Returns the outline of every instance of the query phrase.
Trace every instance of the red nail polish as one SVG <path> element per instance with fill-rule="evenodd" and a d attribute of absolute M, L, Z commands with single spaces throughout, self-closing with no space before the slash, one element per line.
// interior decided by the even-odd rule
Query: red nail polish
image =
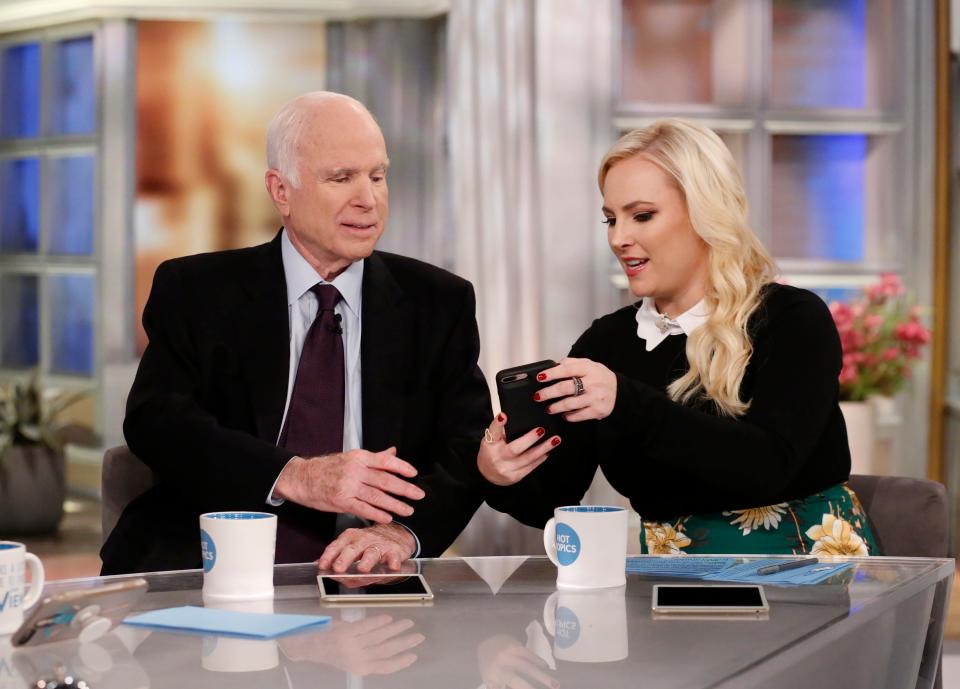
<path fill-rule="evenodd" d="M 504 420 L 503 414 L 501 413 L 499 414 L 498 414 L 496 418 L 498 422 L 502 423 Z"/>
<path fill-rule="evenodd" d="M 540 401 L 541 398 L 539 393 L 535 393 L 533 396 L 534 401 Z"/>
<path fill-rule="evenodd" d="M 545 433 L 545 429 L 541 427 L 540 427 L 536 429 L 536 432 L 537 436 L 542 437 Z"/>
<path fill-rule="evenodd" d="M 538 373 L 540 374 L 537 374 L 537 380 L 542 382 L 546 380 L 546 374 L 542 373 Z"/>
<path fill-rule="evenodd" d="M 555 437 L 550 440 L 552 446 L 556 446 L 560 444 L 561 441 L 559 437 Z"/>

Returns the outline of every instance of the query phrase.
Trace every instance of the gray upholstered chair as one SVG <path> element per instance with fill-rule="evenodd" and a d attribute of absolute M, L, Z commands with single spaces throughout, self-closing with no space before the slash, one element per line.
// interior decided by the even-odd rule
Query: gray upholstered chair
<path fill-rule="evenodd" d="M 153 471 L 137 457 L 124 445 L 108 449 L 104 455 L 101 474 L 101 512 L 102 540 L 106 541 L 126 506 L 156 483 Z"/>
<path fill-rule="evenodd" d="M 949 522 L 947 493 L 943 485 L 931 480 L 889 476 L 851 475 L 848 484 L 858 496 L 878 539 L 882 554 L 892 556 L 923 557 L 948 557 Z"/>
<path fill-rule="evenodd" d="M 909 557 L 947 557 L 949 545 L 949 507 L 947 494 L 944 485 L 930 480 L 891 476 L 851 475 L 848 484 L 858 496 L 872 526 L 883 555 Z M 936 667 L 921 667 L 917 686 L 931 686 L 935 689 L 942 688 L 942 662 Z M 933 635 L 929 642 L 937 642 L 944 629 L 931 625 L 928 634 Z M 944 588 L 934 601 L 934 606 L 945 606 L 946 589 Z"/>

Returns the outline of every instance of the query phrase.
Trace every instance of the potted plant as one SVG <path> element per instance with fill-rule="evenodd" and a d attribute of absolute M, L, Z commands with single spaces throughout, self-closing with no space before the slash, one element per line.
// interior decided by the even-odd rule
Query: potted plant
<path fill-rule="evenodd" d="M 854 473 L 877 473 L 873 462 L 875 399 L 888 399 L 899 391 L 911 374 L 914 363 L 921 358 L 923 347 L 930 342 L 931 332 L 920 321 L 920 307 L 908 304 L 903 284 L 896 274 L 882 274 L 878 283 L 865 287 L 862 297 L 848 303 L 834 302 L 829 305 L 841 339 L 844 360 L 839 376 L 841 408 L 846 422 Z"/>
<path fill-rule="evenodd" d="M 0 537 L 48 534 L 57 530 L 63 514 L 63 504 L 66 492 L 63 447 L 65 430 L 77 426 L 61 426 L 56 423 L 57 417 L 69 406 L 85 397 L 86 393 L 45 395 L 39 384 L 37 375 L 33 374 L 27 381 L 0 385 L 0 506 Z"/>

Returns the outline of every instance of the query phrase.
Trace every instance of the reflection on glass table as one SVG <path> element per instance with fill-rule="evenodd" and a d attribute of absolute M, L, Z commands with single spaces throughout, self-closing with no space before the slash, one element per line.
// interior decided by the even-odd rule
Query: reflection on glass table
<path fill-rule="evenodd" d="M 51 686 L 54 679 L 60 687 L 71 686 L 81 689 L 83 682 L 91 689 L 145 689 L 150 686 L 150 680 L 131 652 L 147 633 L 127 628 L 118 630 L 97 641 L 82 643 L 76 640 L 41 646 L 14 649 L 10 644 L 8 637 L 0 637 L 0 689 L 22 689 L 40 686 L 41 681 Z M 70 684 L 65 683 L 66 678 L 73 680 Z"/>
<path fill-rule="evenodd" d="M 304 661 L 340 669 L 354 676 L 381 675 L 391 675 L 412 665 L 419 659 L 412 649 L 423 643 L 426 637 L 415 630 L 415 622 L 408 618 L 395 619 L 392 615 L 383 613 L 366 617 L 363 611 L 344 611 L 343 617 L 332 622 L 330 629 L 282 638 L 279 643 L 284 656 L 291 661 Z"/>
<path fill-rule="evenodd" d="M 239 673 L 244 672 L 259 672 L 276 668 L 279 664 L 279 657 L 277 641 L 273 639 L 261 640 L 208 635 L 204 636 L 201 651 L 201 667 L 205 670 L 212 672 Z M 242 612 L 272 614 L 275 608 L 272 600 L 261 600 L 238 602 L 209 601 L 205 600 L 204 607 Z"/>
<path fill-rule="evenodd" d="M 651 587 L 665 579 L 631 574 L 620 589 L 576 593 L 556 590 L 556 569 L 544 557 L 422 560 L 417 564 L 436 595 L 432 606 L 326 606 L 319 598 L 314 564 L 276 566 L 273 611 L 279 613 L 329 614 L 336 620 L 328 629 L 277 640 L 278 654 L 254 669 L 236 660 L 230 686 L 320 687 L 329 686 L 423 687 L 535 687 L 655 687 L 695 689 L 702 687 L 775 687 L 786 689 L 815 686 L 878 689 L 924 686 L 936 673 L 954 561 L 945 559 L 858 558 L 848 579 L 807 586 L 764 586 L 771 610 L 768 619 L 660 619 L 651 615 Z M 203 663 L 205 638 L 193 635 L 154 632 L 132 649 L 132 658 L 149 679 L 151 689 L 208 687 L 213 677 Z M 142 599 L 141 610 L 202 604 L 200 570 L 147 575 L 151 591 Z M 101 579 L 54 582 L 50 590 L 98 585 Z"/>
<path fill-rule="evenodd" d="M 505 687 L 511 689 L 529 689 L 533 687 L 555 689 L 560 686 L 549 669 L 548 662 L 520 641 L 506 634 L 498 634 L 483 640 L 477 648 L 477 660 L 482 680 L 486 688 Z"/>

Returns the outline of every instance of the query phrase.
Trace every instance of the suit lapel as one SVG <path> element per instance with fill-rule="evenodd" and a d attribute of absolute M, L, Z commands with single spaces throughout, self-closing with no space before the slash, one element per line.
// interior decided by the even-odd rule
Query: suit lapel
<path fill-rule="evenodd" d="M 251 395 L 257 437 L 275 444 L 279 434 L 286 397 L 289 368 L 289 326 L 286 287 L 278 233 L 274 240 L 263 247 L 263 253 L 256 257 L 256 263 L 246 284 L 247 300 L 237 316 L 243 370 Z"/>
<path fill-rule="evenodd" d="M 405 300 L 400 287 L 380 255 L 376 252 L 365 261 L 362 291 L 362 329 L 361 352 L 362 384 L 363 448 L 372 451 L 381 451 L 392 445 L 399 445 L 402 433 L 405 396 L 412 371 L 410 366 L 413 329 L 409 300 Z"/>

